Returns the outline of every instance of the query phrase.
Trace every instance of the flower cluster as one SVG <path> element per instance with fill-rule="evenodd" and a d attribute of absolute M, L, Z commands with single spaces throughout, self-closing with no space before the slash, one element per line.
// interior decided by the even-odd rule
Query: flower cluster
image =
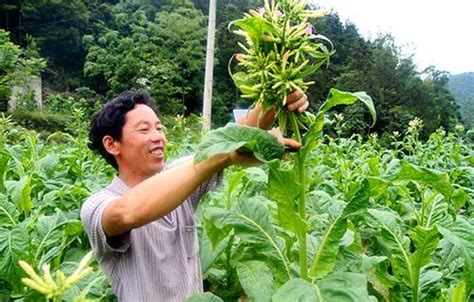
<path fill-rule="evenodd" d="M 56 280 L 54 280 L 50 270 L 50 264 L 43 264 L 42 268 L 43 272 L 43 276 L 39 276 L 31 266 L 27 262 L 20 260 L 19 264 L 24 271 L 28 274 L 29 278 L 25 277 L 20 280 L 29 287 L 43 294 L 48 299 L 61 298 L 68 289 L 93 271 L 92 267 L 87 266 L 90 261 L 93 257 L 93 252 L 91 251 L 83 257 L 74 273 L 67 277 L 60 269 L 56 273 Z"/>
<path fill-rule="evenodd" d="M 407 130 L 408 133 L 415 133 L 419 132 L 419 131 L 423 126 L 423 122 L 420 118 L 416 117 L 414 119 L 409 122 L 409 126 Z"/>
<path fill-rule="evenodd" d="M 233 22 L 229 25 L 239 28 L 232 32 L 245 38 L 245 43 L 238 43 L 243 52 L 235 55 L 238 65 L 237 72 L 231 74 L 234 81 L 242 93 L 243 98 L 254 100 L 254 105 L 261 104 L 266 111 L 271 108 L 276 109 L 278 119 L 284 118 L 287 113 L 282 109 L 286 103 L 286 97 L 289 92 L 296 90 L 305 91 L 313 82 L 304 79 L 316 72 L 322 65 L 329 62 L 329 58 L 333 54 L 332 43 L 322 35 L 317 35 L 314 26 L 309 22 L 309 18 L 317 18 L 325 15 L 324 11 L 318 10 L 314 11 L 306 10 L 306 0 L 283 0 L 279 2 L 265 0 L 264 6 L 245 14 L 244 18 Z M 325 43 L 331 46 L 329 50 Z"/>

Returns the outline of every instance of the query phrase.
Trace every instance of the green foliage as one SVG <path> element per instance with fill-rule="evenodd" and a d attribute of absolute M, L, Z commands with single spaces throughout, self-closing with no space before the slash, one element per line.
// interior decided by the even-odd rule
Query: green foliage
<path fill-rule="evenodd" d="M 124 3 L 114 7 L 115 24 L 110 27 L 102 27 L 100 35 L 84 37 L 88 52 L 84 68 L 85 74 L 92 77 L 100 76 L 107 79 L 108 96 L 116 95 L 124 90 L 134 88 L 145 88 L 149 90 L 157 102 L 159 110 L 164 114 L 175 114 L 187 111 L 195 111 L 198 104 L 194 101 L 199 99 L 202 83 L 201 71 L 204 65 L 205 16 L 191 5 L 180 6 L 174 9 L 160 11 L 150 19 L 143 10 L 126 11 L 130 8 Z"/>
<path fill-rule="evenodd" d="M 166 137 L 167 137 L 166 154 L 167 158 L 175 159 L 192 153 L 196 153 L 196 147 L 199 142 L 202 135 L 202 117 L 195 115 L 190 115 L 186 117 L 183 115 L 166 115 L 160 116 L 160 120 L 165 127 Z"/>
<path fill-rule="evenodd" d="M 13 86 L 18 86 L 24 88 L 26 92 L 28 88 L 26 85 L 30 76 L 39 74 L 46 66 L 46 61 L 39 57 L 34 40 L 30 36 L 29 43 L 29 48 L 24 49 L 10 41 L 10 33 L 0 28 L 0 100 L 2 103 L 1 108 L 6 111 L 6 102 L 11 95 Z"/>
<path fill-rule="evenodd" d="M 24 127 L 29 129 L 33 129 L 39 132 L 50 134 L 54 132 L 66 129 L 67 125 L 71 118 L 71 116 L 64 113 L 54 113 L 38 111 L 28 111 L 19 109 L 12 112 L 12 117 L 15 122 Z"/>
<path fill-rule="evenodd" d="M 238 298 L 240 289 L 233 285 L 234 279 L 221 283 L 215 281 L 213 273 L 219 271 L 222 280 L 234 275 L 236 267 L 248 261 L 261 261 L 267 265 L 272 274 L 265 273 L 263 268 L 253 274 L 258 278 L 262 272 L 261 280 L 269 280 L 273 276 L 273 300 L 284 301 L 284 297 L 276 294 L 285 289 L 285 296 L 292 301 L 309 298 L 313 301 L 466 301 L 473 298 L 472 277 L 472 225 L 474 172 L 471 168 L 472 144 L 462 139 L 462 132 L 452 133 L 437 131 L 423 144 L 418 135 L 422 124 L 413 121 L 404 137 L 392 136 L 394 149 L 385 149 L 378 145 L 376 136 L 363 143 L 361 137 L 351 139 L 324 137 L 317 147 L 310 150 L 305 168 L 307 172 L 306 216 L 301 216 L 297 203 L 290 202 L 298 198 L 301 184 L 288 185 L 296 179 L 295 170 L 287 162 L 267 167 L 227 172 L 226 184 L 221 192 L 215 192 L 201 207 L 205 232 L 215 247 L 212 263 L 206 274 L 214 293 L 224 296 L 225 288 L 234 287 Z M 306 240 L 311 268 L 309 272 L 310 282 L 298 280 L 299 252 L 302 248 L 298 233 L 306 229 L 310 229 Z M 250 296 L 247 281 L 240 281 L 244 291 Z"/>
<path fill-rule="evenodd" d="M 45 106 L 31 110 L 24 106 L 19 106 L 12 114 L 13 120 L 24 127 L 29 129 L 33 129 L 48 135 L 57 131 L 61 131 L 76 135 L 84 135 L 89 125 L 92 115 L 98 110 L 97 106 L 101 106 L 101 104 L 93 99 L 89 100 L 82 98 L 75 98 L 72 96 L 64 96 L 60 94 L 53 94 L 47 98 Z"/>
<path fill-rule="evenodd" d="M 80 259 L 90 249 L 79 218 L 79 210 L 85 198 L 102 186 L 106 184 L 108 179 L 113 173 L 106 163 L 87 150 L 85 137 L 73 137 L 59 133 L 54 134 L 46 140 L 41 139 L 37 133 L 18 127 L 9 118 L 1 118 L 0 123 L 0 160 L 1 164 L 0 195 L 0 281 L 3 290 L 1 295 L 8 300 L 21 298 L 25 301 L 40 301 L 42 296 L 23 286 L 19 279 L 26 276 L 18 263 L 19 259 L 28 262 L 35 270 L 39 270 L 45 263 L 50 263 L 52 271 L 62 270 L 66 275 L 71 275 Z M 64 293 L 65 300 L 71 300 L 87 287 L 88 297 L 101 299 L 106 297 L 109 285 L 101 272 L 97 270 Z M 63 142 L 56 144 L 60 137 Z M 96 263 L 93 268 L 97 269 Z"/>
<path fill-rule="evenodd" d="M 446 73 L 440 72 L 433 68 L 429 68 L 422 73 L 416 71 L 412 58 L 403 56 L 393 37 L 389 35 L 380 36 L 371 43 L 362 44 L 362 50 L 365 56 L 352 58 L 342 73 L 336 77 L 337 87 L 346 90 L 362 89 L 374 98 L 374 104 L 379 112 L 379 119 L 373 130 L 380 133 L 404 130 L 408 121 L 416 117 L 420 118 L 426 123 L 422 135 L 426 136 L 441 126 L 448 130 L 453 129 L 459 117 L 453 96 L 449 93 Z M 348 133 L 367 131 L 367 123 L 361 117 L 365 115 L 362 109 L 350 107 L 346 111 Z"/>
<path fill-rule="evenodd" d="M 460 110 L 461 115 L 465 124 L 468 128 L 474 128 L 474 91 L 472 88 L 474 84 L 474 73 L 470 73 L 466 73 L 455 75 L 451 75 L 449 78 L 449 89 L 455 97 Z"/>
<path fill-rule="evenodd" d="M 223 299 L 209 293 L 196 296 L 197 301 L 234 301 L 246 295 L 251 299 L 280 301 L 302 299 L 317 301 L 413 301 L 416 294 L 418 301 L 471 301 L 473 296 L 473 222 L 474 178 L 472 144 L 462 139 L 462 132 L 450 133 L 437 131 L 423 144 L 419 139 L 419 126 L 412 124 L 412 130 L 403 137 L 392 135 L 393 149 L 384 149 L 374 137 L 364 142 L 360 136 L 349 139 L 326 136 L 308 153 L 305 227 L 311 230 L 307 237 L 308 257 L 319 277 L 306 282 L 298 278 L 300 243 L 288 225 L 292 218 L 278 208 L 290 201 L 282 198 L 287 193 L 291 198 L 299 188 L 288 185 L 293 173 L 291 166 L 231 169 L 226 172 L 223 189 L 212 193 L 200 204 L 200 247 L 203 271 L 210 289 Z M 87 150 L 86 139 L 57 133 L 44 140 L 35 133 L 16 126 L 9 118 L 1 118 L 0 130 L 0 297 L 5 300 L 22 298 L 26 301 L 40 301 L 43 297 L 20 284 L 24 274 L 17 260 L 26 260 L 38 272 L 45 263 L 50 263 L 52 271 L 62 270 L 66 275 L 72 274 L 80 260 L 90 248 L 79 220 L 79 208 L 89 194 L 107 184 L 114 171 L 101 159 Z M 70 290 L 65 299 L 69 301 L 88 288 L 87 298 L 113 301 L 107 281 L 94 262 L 94 272 Z M 170 140 L 180 135 L 179 129 L 171 128 Z M 270 174 L 277 168 L 283 177 L 274 179 Z"/>
<path fill-rule="evenodd" d="M 263 162 L 267 162 L 276 159 L 281 158 L 284 152 L 284 145 L 279 142 L 276 138 L 267 132 L 257 128 L 238 125 L 239 124 L 230 123 L 226 126 L 209 132 L 202 140 L 198 147 L 198 151 L 195 158 L 197 162 L 202 161 L 214 155 L 236 151 L 241 152 L 253 153 L 256 158 Z"/>
<path fill-rule="evenodd" d="M 317 293 L 315 288 L 311 284 L 305 280 L 301 279 L 292 279 L 283 285 L 272 297 L 272 301 L 275 302 L 280 301 L 285 302 L 296 301 L 301 302 L 320 301 Z"/>
<path fill-rule="evenodd" d="M 237 274 L 242 285 L 250 300 L 255 301 L 267 302 L 271 301 L 271 297 L 273 290 L 273 277 L 271 272 L 267 265 L 263 262 L 259 261 L 248 261 L 244 262 L 237 263 Z"/>

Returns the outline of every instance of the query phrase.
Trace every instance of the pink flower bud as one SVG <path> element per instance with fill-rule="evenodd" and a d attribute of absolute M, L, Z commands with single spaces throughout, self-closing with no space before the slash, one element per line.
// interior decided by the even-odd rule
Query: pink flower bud
<path fill-rule="evenodd" d="M 238 53 L 236 54 L 236 58 L 239 62 L 240 61 L 244 60 L 247 56 L 246 54 Z"/>
<path fill-rule="evenodd" d="M 276 12 L 275 12 L 277 17 L 280 17 L 284 14 L 279 10 L 277 8 Z"/>
<path fill-rule="evenodd" d="M 257 10 L 258 14 L 262 17 L 263 17 L 265 13 L 265 9 L 263 7 L 259 7 Z"/>
<path fill-rule="evenodd" d="M 314 33 L 315 31 L 314 27 L 313 25 L 308 23 L 308 24 L 305 29 L 306 32 L 310 35 Z"/>

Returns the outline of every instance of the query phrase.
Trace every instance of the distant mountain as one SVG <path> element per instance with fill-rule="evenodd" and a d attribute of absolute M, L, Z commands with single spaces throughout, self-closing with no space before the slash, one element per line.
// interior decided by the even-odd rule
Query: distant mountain
<path fill-rule="evenodd" d="M 461 115 L 466 124 L 470 128 L 474 128 L 474 72 L 464 73 L 455 75 L 451 75 L 449 79 L 449 89 L 456 99 L 456 101 L 460 108 Z"/>

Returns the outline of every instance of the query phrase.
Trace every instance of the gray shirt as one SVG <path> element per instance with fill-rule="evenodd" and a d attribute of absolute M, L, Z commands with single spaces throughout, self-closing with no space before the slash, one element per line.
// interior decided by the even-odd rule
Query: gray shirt
<path fill-rule="evenodd" d="M 101 224 L 103 211 L 108 204 L 126 193 L 130 188 L 116 176 L 109 186 L 89 197 L 82 207 L 81 212 L 81 218 L 96 256 L 104 272 L 110 280 L 113 289 L 120 301 L 129 302 L 149 301 L 180 302 L 184 301 L 193 294 L 203 291 L 201 267 L 199 257 L 199 249 L 196 231 L 194 212 L 199 200 L 205 192 L 217 186 L 222 179 L 219 173 L 204 183 L 178 207 L 166 216 L 121 236 L 110 238 L 105 235 Z M 191 156 L 164 167 L 167 169 L 175 165 L 188 160 L 192 160 Z"/>

